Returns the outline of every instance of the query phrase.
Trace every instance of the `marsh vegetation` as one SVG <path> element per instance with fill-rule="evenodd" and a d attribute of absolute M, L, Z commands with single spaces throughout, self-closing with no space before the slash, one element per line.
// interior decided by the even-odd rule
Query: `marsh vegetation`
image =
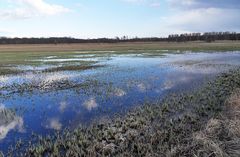
<path fill-rule="evenodd" d="M 239 65 L 240 55 L 238 51 L 224 52 L 195 52 L 187 51 L 183 52 L 166 50 L 130 50 L 126 51 L 87 51 L 34 53 L 30 52 L 12 52 L 0 53 L 0 137 L 0 149 L 7 156 L 15 155 L 24 156 L 79 156 L 83 155 L 90 156 L 119 156 L 123 155 L 144 156 L 205 156 L 209 155 L 216 156 L 238 156 L 239 151 L 238 147 L 238 102 L 240 79 Z"/>
<path fill-rule="evenodd" d="M 13 148 L 7 153 L 12 154 L 17 151 L 21 151 L 21 156 L 114 156 L 168 156 L 239 156 L 240 151 L 239 144 L 239 99 L 240 71 L 236 70 L 218 76 L 214 81 L 210 82 L 202 88 L 192 93 L 183 93 L 175 95 L 171 95 L 159 102 L 155 103 L 146 103 L 142 106 L 130 111 L 124 116 L 115 118 L 101 123 L 93 124 L 87 127 L 80 127 L 72 131 L 68 130 L 64 130 L 62 134 L 57 133 L 52 136 L 43 137 L 41 136 L 33 136 L 37 142 L 28 144 L 24 149 Z"/>

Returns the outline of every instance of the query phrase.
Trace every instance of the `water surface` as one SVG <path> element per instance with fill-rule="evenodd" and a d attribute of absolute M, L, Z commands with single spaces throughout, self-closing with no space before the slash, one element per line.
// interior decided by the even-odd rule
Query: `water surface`
<path fill-rule="evenodd" d="M 206 81 L 213 79 L 216 75 L 228 70 L 236 68 L 240 65 L 240 52 L 224 52 L 219 53 L 215 52 L 201 52 L 195 53 L 187 52 L 183 53 L 155 51 L 140 51 L 139 53 L 131 52 L 119 54 L 112 52 L 106 52 L 102 53 L 94 52 L 75 52 L 58 55 L 43 55 L 26 59 L 20 63 L 8 63 L 8 67 L 17 69 L 21 69 L 21 73 L 0 76 L 0 146 L 1 150 L 6 151 L 8 146 L 14 143 L 21 138 L 24 141 L 30 138 L 32 133 L 36 133 L 42 135 L 51 134 L 56 131 L 60 131 L 67 127 L 73 129 L 83 124 L 86 125 L 96 120 L 101 120 L 111 116 L 116 113 L 121 113 L 128 110 L 134 106 L 143 104 L 147 101 L 157 101 L 171 92 L 179 92 L 191 90 L 199 87 Z M 69 70 L 49 72 L 43 70 L 69 65 L 102 65 L 101 67 L 84 70 Z"/>

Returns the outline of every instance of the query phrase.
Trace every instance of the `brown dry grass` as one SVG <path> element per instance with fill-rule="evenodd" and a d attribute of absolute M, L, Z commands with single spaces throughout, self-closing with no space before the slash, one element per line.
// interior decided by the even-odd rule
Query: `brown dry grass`
<path fill-rule="evenodd" d="M 227 102 L 227 104 L 228 116 L 232 116 L 231 117 L 240 119 L 240 89 L 239 89 L 235 91 L 229 98 Z"/>
<path fill-rule="evenodd" d="M 240 41 L 218 41 L 210 43 L 202 42 L 198 41 L 200 42 L 178 42 L 180 43 L 172 42 L 139 42 L 105 43 L 91 43 L 69 44 L 35 44 L 13 45 L 0 45 L 0 52 L 45 52 L 66 51 L 73 51 L 102 50 L 106 51 L 106 50 L 110 51 L 111 50 L 142 50 L 146 49 L 153 50 L 159 49 L 157 50 L 166 50 L 164 49 L 173 50 L 240 50 Z"/>
<path fill-rule="evenodd" d="M 204 156 L 204 154 L 210 154 L 210 156 L 223 157 L 239 157 L 240 155 L 240 89 L 238 89 L 230 96 L 226 102 L 226 111 L 222 114 L 224 114 L 222 117 L 210 119 L 203 130 L 194 134 L 194 139 L 199 146 L 200 144 L 200 148 L 198 151 L 197 156 Z"/>

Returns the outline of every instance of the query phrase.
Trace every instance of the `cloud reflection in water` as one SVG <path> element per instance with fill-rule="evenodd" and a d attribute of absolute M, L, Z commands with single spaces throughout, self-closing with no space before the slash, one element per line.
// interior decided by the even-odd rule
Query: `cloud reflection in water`
<path fill-rule="evenodd" d="M 59 119 L 57 118 L 51 118 L 47 119 L 47 122 L 45 126 L 47 129 L 61 130 L 62 126 L 62 125 Z"/>
<path fill-rule="evenodd" d="M 23 128 L 24 123 L 23 118 L 18 116 L 12 111 L 8 109 L 2 104 L 0 104 L 0 140 L 3 140 L 11 130 L 15 130 L 15 129 L 19 131 L 20 132 L 24 132 L 24 126 Z"/>
<path fill-rule="evenodd" d="M 92 97 L 92 98 L 89 99 L 84 102 L 83 105 L 88 111 L 90 111 L 98 107 L 98 104 L 96 103 L 96 99 Z"/>

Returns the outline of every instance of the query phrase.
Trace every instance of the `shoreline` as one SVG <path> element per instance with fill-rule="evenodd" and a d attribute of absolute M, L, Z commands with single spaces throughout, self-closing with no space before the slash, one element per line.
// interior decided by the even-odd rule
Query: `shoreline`
<path fill-rule="evenodd" d="M 194 51 L 201 50 L 214 50 L 218 51 L 235 50 L 240 50 L 240 41 L 217 41 L 209 43 L 200 41 L 195 41 L 197 42 L 130 42 L 108 43 L 90 43 L 68 44 L 30 44 L 0 45 L 0 53 L 13 52 L 22 52 L 20 53 L 29 52 L 53 52 L 76 51 L 116 51 L 137 50 L 181 50 L 179 51 L 190 50 Z"/>

